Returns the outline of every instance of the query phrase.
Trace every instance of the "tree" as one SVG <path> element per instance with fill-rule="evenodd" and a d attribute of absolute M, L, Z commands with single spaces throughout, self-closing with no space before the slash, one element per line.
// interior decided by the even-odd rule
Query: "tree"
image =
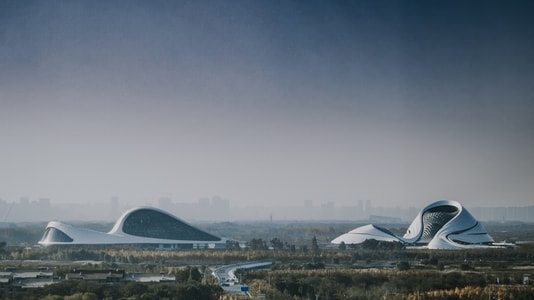
<path fill-rule="evenodd" d="M 311 250 L 312 250 L 313 255 L 317 256 L 319 253 L 319 248 L 316 236 L 314 236 L 312 240 Z"/>
<path fill-rule="evenodd" d="M 284 244 L 279 238 L 275 237 L 270 242 L 273 248 L 273 249 L 278 250 L 282 250 L 284 248 Z"/>
<path fill-rule="evenodd" d="M 372 250 L 376 250 L 378 247 L 378 241 L 375 239 L 366 239 L 365 241 L 361 243 L 361 247 L 364 249 Z"/>
<path fill-rule="evenodd" d="M 182 282 L 193 281 L 200 282 L 202 278 L 202 274 L 198 267 L 191 266 L 187 266 L 187 267 L 175 270 L 174 273 L 177 282 Z"/>
<path fill-rule="evenodd" d="M 6 243 L 5 241 L 0 241 L 0 257 L 3 257 L 6 252 L 5 248 L 7 244 Z"/>
<path fill-rule="evenodd" d="M 249 244 L 250 249 L 253 250 L 264 250 L 266 249 L 266 245 L 264 241 L 260 238 L 261 239 L 254 239 L 256 238 L 252 239 L 250 243 Z"/>
<path fill-rule="evenodd" d="M 237 251 L 241 250 L 239 243 L 239 242 L 231 240 L 227 240 L 226 243 L 226 250 L 230 250 Z"/>
<path fill-rule="evenodd" d="M 410 265 L 409 262 L 405 261 L 400 261 L 402 262 L 397 263 L 397 269 L 403 271 L 408 270 L 410 269 Z"/>
<path fill-rule="evenodd" d="M 200 282 L 202 277 L 202 274 L 197 267 L 188 267 L 189 269 L 189 275 L 188 279 L 189 281 L 193 281 Z"/>
<path fill-rule="evenodd" d="M 124 296 L 128 297 L 132 296 L 141 295 L 147 292 L 148 290 L 148 285 L 147 285 L 143 283 L 135 282 L 132 282 L 128 283 L 122 287 L 123 295 Z"/>

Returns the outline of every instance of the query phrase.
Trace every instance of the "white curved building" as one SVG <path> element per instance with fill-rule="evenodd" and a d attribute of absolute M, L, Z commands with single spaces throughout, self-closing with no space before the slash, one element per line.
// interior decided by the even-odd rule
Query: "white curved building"
<path fill-rule="evenodd" d="M 226 242 L 226 240 L 203 231 L 188 224 L 170 213 L 160 209 L 149 207 L 138 207 L 126 211 L 116 222 L 111 230 L 106 233 L 77 227 L 58 221 L 53 221 L 49 222 L 41 239 L 38 243 L 43 246 L 58 245 L 102 245 L 125 244 L 138 244 L 153 245 L 160 248 L 181 248 L 185 247 L 198 248 L 223 248 Z"/>
<path fill-rule="evenodd" d="M 421 211 L 411 223 L 403 237 L 399 237 L 384 229 L 374 225 L 368 225 L 359 227 L 332 240 L 332 243 L 337 244 L 343 242 L 346 244 L 359 244 L 368 239 L 374 239 L 384 241 L 397 241 L 401 242 L 407 246 L 418 246 L 430 249 L 459 249 L 485 247 L 490 247 L 494 241 L 481 224 L 458 202 L 443 200 L 431 204 L 421 210 Z"/>
<path fill-rule="evenodd" d="M 341 244 L 343 242 L 346 244 L 358 244 L 362 243 L 366 240 L 370 239 L 374 239 L 380 241 L 386 241 L 390 242 L 397 241 L 401 241 L 395 235 L 386 229 L 377 226 L 372 224 L 359 227 L 352 230 L 347 233 L 341 235 L 334 239 L 331 243 L 337 244 Z"/>

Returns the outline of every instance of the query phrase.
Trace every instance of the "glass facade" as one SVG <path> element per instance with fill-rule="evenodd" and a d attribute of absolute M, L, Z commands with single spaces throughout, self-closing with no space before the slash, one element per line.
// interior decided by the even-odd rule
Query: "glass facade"
<path fill-rule="evenodd" d="M 125 220 L 122 228 L 123 232 L 131 235 L 149 238 L 176 240 L 207 241 L 220 241 L 220 238 L 193 227 L 179 220 L 161 212 L 149 209 L 140 209 L 131 213 Z"/>
<path fill-rule="evenodd" d="M 41 241 L 54 242 L 73 242 L 73 239 L 66 234 L 62 231 L 58 229 L 52 227 L 48 227 L 42 237 Z"/>

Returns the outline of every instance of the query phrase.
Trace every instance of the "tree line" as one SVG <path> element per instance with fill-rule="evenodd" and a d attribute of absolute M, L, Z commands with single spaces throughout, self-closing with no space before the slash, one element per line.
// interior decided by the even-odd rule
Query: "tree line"
<path fill-rule="evenodd" d="M 172 283 L 160 283 L 156 284 L 133 282 L 112 285 L 94 282 L 79 280 L 68 280 L 45 286 L 41 288 L 27 289 L 9 292 L 0 290 L 0 299 L 26 299 L 67 300 L 82 299 L 86 300 L 107 299 L 152 299 L 187 300 L 197 299 L 202 300 L 218 300 L 223 293 L 222 289 L 218 285 L 210 284 L 205 284 L 192 280 L 184 282 Z"/>

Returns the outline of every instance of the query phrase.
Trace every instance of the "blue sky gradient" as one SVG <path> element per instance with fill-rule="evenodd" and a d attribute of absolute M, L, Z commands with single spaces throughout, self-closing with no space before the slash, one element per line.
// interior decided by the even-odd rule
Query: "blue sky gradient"
<path fill-rule="evenodd" d="M 0 10 L 0 198 L 13 201 L 21 196 L 50 198 L 56 202 L 101 202 L 117 195 L 122 201 L 143 202 L 162 196 L 172 196 L 174 201 L 191 202 L 203 196 L 220 195 L 231 200 L 233 205 L 301 204 L 307 200 L 349 205 L 363 199 L 384 206 L 407 205 L 421 206 L 440 199 L 456 200 L 468 206 L 533 205 L 534 186 L 534 4 L 530 1 L 71 1 L 2 1 Z"/>

